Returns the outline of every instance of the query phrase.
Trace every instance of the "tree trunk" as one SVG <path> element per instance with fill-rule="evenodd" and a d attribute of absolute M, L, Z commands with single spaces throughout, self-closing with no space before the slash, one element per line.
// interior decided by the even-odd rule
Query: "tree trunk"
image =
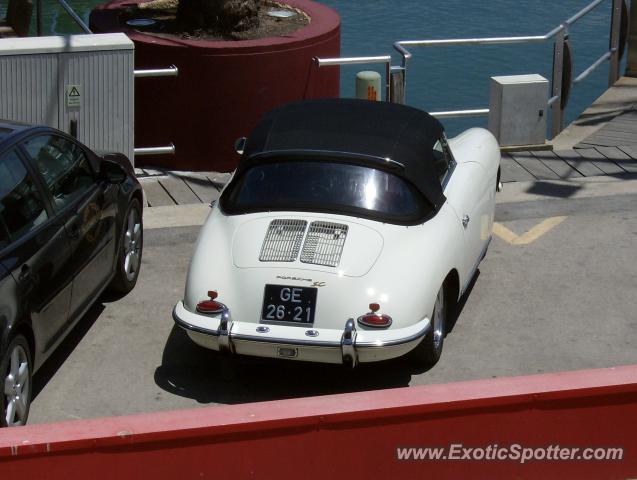
<path fill-rule="evenodd" d="M 180 0 L 177 13 L 177 20 L 185 31 L 191 31 L 197 29 L 213 30 L 223 35 L 230 35 L 235 32 L 245 31 L 258 26 L 259 21 L 258 14 L 262 0 Z"/>

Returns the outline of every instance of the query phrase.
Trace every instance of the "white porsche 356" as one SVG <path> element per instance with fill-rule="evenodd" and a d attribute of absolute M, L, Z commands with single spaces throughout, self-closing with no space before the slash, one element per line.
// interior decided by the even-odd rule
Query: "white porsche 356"
<path fill-rule="evenodd" d="M 496 190 L 499 184 L 499 142 L 485 129 L 474 128 L 448 140 L 439 121 L 421 110 L 391 103 L 336 99 L 300 102 L 282 107 L 266 114 L 247 140 L 237 169 L 202 227 L 187 277 L 184 299 L 176 304 L 172 316 L 194 342 L 206 348 L 246 355 L 354 365 L 408 355 L 421 366 L 428 367 L 438 362 L 449 323 L 491 240 Z"/>

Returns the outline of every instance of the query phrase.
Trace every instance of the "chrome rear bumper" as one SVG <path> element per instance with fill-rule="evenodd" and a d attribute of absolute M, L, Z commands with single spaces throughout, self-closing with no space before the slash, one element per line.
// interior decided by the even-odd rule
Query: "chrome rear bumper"
<path fill-rule="evenodd" d="M 173 311 L 173 318 L 176 324 L 185 330 L 194 342 L 206 348 L 238 354 L 329 363 L 341 363 L 353 366 L 362 363 L 385 360 L 401 356 L 415 348 L 430 328 L 430 320 L 426 317 L 412 326 L 400 329 L 386 330 L 357 330 L 354 319 L 348 319 L 345 323 L 343 330 L 306 328 L 293 326 L 267 325 L 244 322 L 232 321 L 229 310 L 215 316 L 209 316 L 191 312 L 179 301 Z"/>

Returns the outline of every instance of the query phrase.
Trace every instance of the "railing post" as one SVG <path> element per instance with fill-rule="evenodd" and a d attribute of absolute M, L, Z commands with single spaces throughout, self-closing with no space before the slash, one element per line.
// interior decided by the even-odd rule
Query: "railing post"
<path fill-rule="evenodd" d="M 622 4 L 623 0 L 613 0 L 611 16 L 610 43 L 610 48 L 611 54 L 609 64 L 608 87 L 613 86 L 619 77 L 619 50 L 620 32 L 621 20 Z"/>
<path fill-rule="evenodd" d="M 392 67 L 390 70 L 390 96 L 389 100 L 393 103 L 405 104 L 405 96 L 404 83 L 405 69 L 402 67 Z"/>
<path fill-rule="evenodd" d="M 563 111 L 561 106 L 562 84 L 563 79 L 564 47 L 566 32 L 566 27 L 555 36 L 553 64 L 552 79 L 552 97 L 557 97 L 557 100 L 553 102 L 551 106 L 552 114 L 552 131 L 551 138 L 555 137 L 562 131 L 563 119 Z"/>
<path fill-rule="evenodd" d="M 631 3 L 629 11 L 629 34 L 627 50 L 627 61 L 626 76 L 637 77 L 637 0 L 631 0 Z"/>
<path fill-rule="evenodd" d="M 43 34 L 43 21 L 42 0 L 37 0 L 36 3 L 36 30 L 37 36 L 42 36 Z"/>

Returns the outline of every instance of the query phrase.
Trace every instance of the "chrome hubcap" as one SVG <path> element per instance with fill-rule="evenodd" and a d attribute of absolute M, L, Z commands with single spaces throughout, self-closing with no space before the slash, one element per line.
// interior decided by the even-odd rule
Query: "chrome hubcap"
<path fill-rule="evenodd" d="M 124 270 L 129 281 L 133 280 L 139 268 L 141 257 L 141 241 L 142 229 L 141 222 L 137 210 L 131 209 L 128 217 L 124 241 Z"/>
<path fill-rule="evenodd" d="M 444 289 L 443 291 L 442 287 L 439 291 L 435 302 L 433 316 L 433 336 L 434 348 L 439 349 L 441 345 L 444 332 L 445 314 Z"/>
<path fill-rule="evenodd" d="M 26 353 L 22 346 L 17 345 L 11 353 L 10 362 L 6 376 L 4 380 L 4 392 L 6 409 L 5 412 L 5 421 L 7 426 L 16 426 L 25 424 L 27 413 L 27 409 L 30 393 L 29 369 L 28 358 Z"/>

